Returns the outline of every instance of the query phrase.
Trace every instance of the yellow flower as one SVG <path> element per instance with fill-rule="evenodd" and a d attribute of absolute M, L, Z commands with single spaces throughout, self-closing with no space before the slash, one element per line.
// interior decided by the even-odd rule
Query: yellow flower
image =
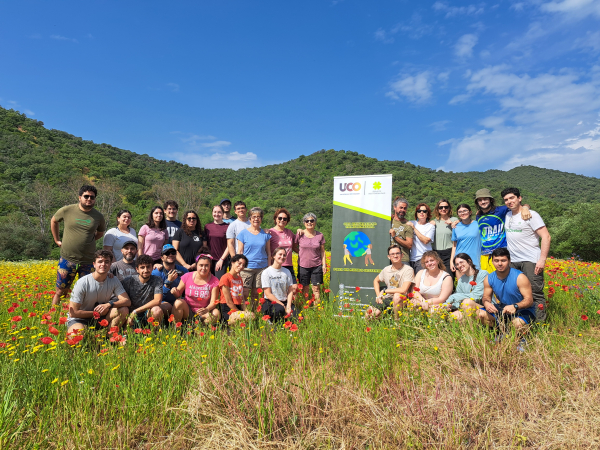
<path fill-rule="evenodd" d="M 438 351 L 438 347 L 434 347 L 434 351 Z"/>
<path fill-rule="evenodd" d="M 93 374 L 93 370 L 91 369 L 89 369 L 88 372 L 88 374 L 92 375 Z"/>
<path fill-rule="evenodd" d="M 50 383 L 52 384 L 56 383 L 58 380 L 58 378 L 56 378 Z"/>
<path fill-rule="evenodd" d="M 66 385 L 69 381 L 70 380 L 66 380 L 62 382 L 61 381 L 61 386 L 62 386 Z"/>
<path fill-rule="evenodd" d="M 145 342 L 149 342 L 153 339 L 151 337 L 147 337 L 145 341 Z"/>
<path fill-rule="evenodd" d="M 112 368 L 112 372 L 113 371 L 119 368 L 120 366 L 120 364 L 118 364 L 118 365 Z"/>

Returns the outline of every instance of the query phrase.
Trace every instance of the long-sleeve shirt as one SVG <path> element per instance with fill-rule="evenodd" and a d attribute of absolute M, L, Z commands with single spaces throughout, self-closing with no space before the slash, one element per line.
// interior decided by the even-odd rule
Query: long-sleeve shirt
<path fill-rule="evenodd" d="M 448 298 L 445 303 L 449 304 L 458 309 L 461 305 L 462 301 L 466 299 L 473 299 L 475 302 L 480 303 L 484 292 L 484 282 L 485 278 L 488 274 L 488 272 L 484 270 L 479 270 L 474 286 L 469 283 L 473 281 L 473 277 L 464 275 L 458 280 L 455 293 Z"/>

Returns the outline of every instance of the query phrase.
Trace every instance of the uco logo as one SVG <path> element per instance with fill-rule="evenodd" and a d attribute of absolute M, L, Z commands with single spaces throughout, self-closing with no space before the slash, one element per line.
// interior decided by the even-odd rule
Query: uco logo
<path fill-rule="evenodd" d="M 348 183 L 340 183 L 340 191 L 344 192 L 345 191 L 352 191 L 356 192 L 361 190 L 361 184 L 357 182 L 354 183 L 350 182 Z"/>

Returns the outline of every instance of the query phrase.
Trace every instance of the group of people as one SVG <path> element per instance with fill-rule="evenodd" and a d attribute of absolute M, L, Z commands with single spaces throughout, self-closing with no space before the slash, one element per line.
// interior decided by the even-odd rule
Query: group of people
<path fill-rule="evenodd" d="M 239 201 L 233 205 L 236 217 L 231 215 L 232 203 L 227 198 L 212 208 L 213 222 L 202 225 L 197 212 L 188 209 L 178 221 L 178 204 L 173 199 L 151 209 L 147 221 L 137 232 L 131 227 L 132 213 L 126 209 L 117 212 L 117 226 L 107 231 L 104 216 L 94 208 L 97 192 L 96 187 L 87 185 L 79 190 L 79 203 L 58 209 L 50 222 L 55 243 L 61 248 L 54 305 L 67 293 L 76 275 L 80 277 L 71 294 L 69 312 L 69 330 L 86 327 L 92 321 L 105 320 L 113 326 L 140 326 L 150 322 L 162 322 L 166 317 L 177 323 L 196 316 L 205 323 L 232 322 L 243 317 L 252 318 L 260 299 L 262 313 L 273 321 L 296 314 L 293 301 L 298 283 L 307 297 L 311 291 L 317 301 L 327 266 L 324 235 L 315 229 L 317 218 L 312 212 L 303 217 L 304 228 L 294 232 L 287 228 L 291 217 L 287 209 L 281 207 L 274 213 L 272 228 L 263 228 L 264 212 L 258 206 L 247 211 L 246 203 Z M 433 210 L 425 203 L 419 203 L 414 212 L 414 220 L 407 220 L 409 201 L 398 196 L 393 203 L 388 254 L 391 263 L 373 280 L 378 302 L 368 310 L 367 318 L 379 317 L 388 306 L 397 314 L 407 303 L 426 311 L 446 311 L 460 321 L 472 310 L 481 322 L 491 325 L 507 317 L 519 328 L 546 319 L 543 272 L 550 245 L 550 236 L 539 214 L 524 205 L 518 188 L 508 188 L 501 193 L 505 206 L 496 206 L 489 189 L 480 189 L 475 196 L 476 217 L 472 217 L 471 206 L 466 203 L 458 205 L 456 218 L 449 200 L 441 199 Z M 295 251 L 298 255 L 298 274 L 294 268 L 291 257 Z M 104 236 L 103 249 L 96 251 L 96 241 Z M 64 224 L 63 238 L 58 234 L 61 220 Z"/>
<path fill-rule="evenodd" d="M 501 194 L 505 206 L 495 206 L 495 200 L 488 189 L 477 190 L 475 198 L 476 215 L 473 219 L 471 206 L 465 202 L 457 206 L 458 218 L 454 217 L 451 204 L 446 198 L 436 204 L 433 213 L 426 203 L 417 204 L 412 222 L 406 218 L 409 206 L 408 200 L 397 197 L 393 204 L 394 213 L 390 231 L 391 246 L 387 250 L 391 265 L 383 269 L 373 282 L 378 305 L 369 309 L 368 317 L 379 317 L 388 306 L 396 316 L 400 308 L 409 305 L 426 311 L 448 313 L 459 321 L 470 315 L 490 326 L 508 320 L 518 329 L 546 319 L 546 302 L 544 294 L 544 269 L 550 246 L 550 235 L 540 215 L 522 203 L 522 197 L 518 188 L 506 188 Z M 381 290 L 382 282 L 387 287 Z"/>

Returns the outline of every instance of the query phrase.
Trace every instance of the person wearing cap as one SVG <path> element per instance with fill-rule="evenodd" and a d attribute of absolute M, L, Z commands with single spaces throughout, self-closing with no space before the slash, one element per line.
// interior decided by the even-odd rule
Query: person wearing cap
<path fill-rule="evenodd" d="M 475 195 L 475 202 L 477 210 L 476 220 L 478 224 L 481 241 L 481 261 L 480 268 L 490 273 L 496 269 L 491 261 L 491 255 L 494 250 L 498 248 L 507 248 L 505 225 L 506 214 L 511 210 L 506 206 L 496 206 L 494 198 L 488 188 L 478 189 Z M 523 205 L 521 211 L 523 220 L 527 220 L 531 218 L 528 205 Z"/>
<path fill-rule="evenodd" d="M 221 199 L 220 205 L 223 209 L 223 219 L 222 219 L 224 223 L 229 224 L 236 220 L 236 217 L 231 215 L 230 213 L 232 204 L 231 203 L 230 199 L 226 198 L 222 200 Z"/>
<path fill-rule="evenodd" d="M 122 254 L 122 259 L 113 263 L 110 268 L 110 272 L 120 281 L 123 281 L 126 277 L 137 274 L 135 259 L 137 252 L 137 241 L 130 240 L 123 243 L 120 251 L 118 252 Z"/>
<path fill-rule="evenodd" d="M 178 229 L 179 230 L 182 226 L 182 222 L 177 219 L 178 209 L 179 207 L 177 202 L 173 200 L 169 200 L 164 203 L 165 217 L 168 235 L 169 235 L 167 244 L 172 244 L 172 239 Z"/>
<path fill-rule="evenodd" d="M 123 257 L 121 250 L 123 246 L 126 242 L 135 241 L 137 246 L 137 234 L 134 228 L 130 226 L 132 219 L 132 215 L 130 211 L 122 208 L 117 214 L 117 227 L 109 229 L 106 233 L 103 242 L 103 249 L 113 252 L 115 262 L 120 261 Z"/>
<path fill-rule="evenodd" d="M 163 297 L 161 307 L 167 315 L 170 314 L 176 298 L 173 294 L 173 289 L 179 286 L 181 276 L 189 271 L 177 263 L 176 262 L 177 251 L 172 244 L 167 244 L 163 246 L 161 255 L 162 263 L 162 268 L 154 268 L 152 275 L 160 277 L 163 283 Z"/>

